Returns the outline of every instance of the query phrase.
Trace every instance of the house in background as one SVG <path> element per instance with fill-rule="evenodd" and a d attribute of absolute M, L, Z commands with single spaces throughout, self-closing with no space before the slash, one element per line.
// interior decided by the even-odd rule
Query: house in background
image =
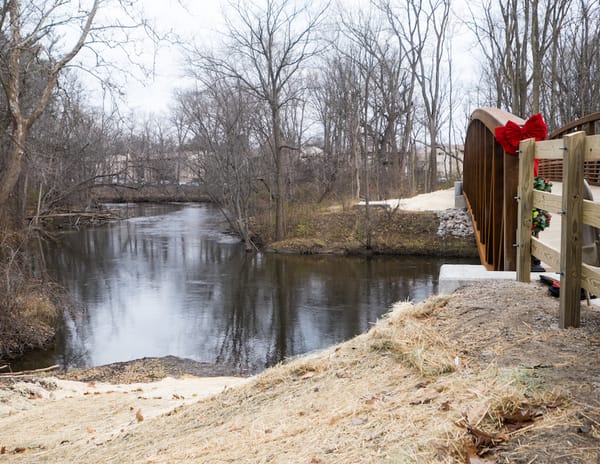
<path fill-rule="evenodd" d="M 179 153 L 157 154 L 145 154 L 141 155 L 132 153 L 108 155 L 96 169 L 103 178 L 102 182 L 106 182 L 107 178 L 112 184 L 127 184 L 131 185 L 150 184 L 177 184 L 184 185 L 198 183 L 202 153 L 189 151 Z"/>

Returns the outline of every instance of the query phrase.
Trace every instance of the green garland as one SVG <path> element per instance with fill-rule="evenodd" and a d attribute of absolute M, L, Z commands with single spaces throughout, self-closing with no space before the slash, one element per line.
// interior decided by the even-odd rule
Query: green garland
<path fill-rule="evenodd" d="M 544 230 L 550 225 L 551 217 L 550 213 L 548 211 L 537 208 L 532 209 L 532 234 L 536 235 L 540 232 Z M 552 192 L 552 183 L 548 180 L 542 177 L 538 176 L 534 178 L 534 189 L 545 192 Z"/>

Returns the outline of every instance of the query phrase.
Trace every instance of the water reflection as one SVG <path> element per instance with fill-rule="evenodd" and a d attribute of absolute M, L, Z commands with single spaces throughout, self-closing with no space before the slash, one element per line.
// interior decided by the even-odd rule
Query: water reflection
<path fill-rule="evenodd" d="M 325 347 L 363 332 L 395 301 L 404 299 L 421 300 L 436 291 L 437 277 L 441 260 L 409 257 L 382 257 L 370 259 L 334 256 L 295 256 L 247 254 L 236 239 L 220 232 L 224 226 L 217 211 L 207 205 L 187 205 L 183 207 L 173 206 L 150 210 L 151 216 L 139 217 L 105 227 L 66 233 L 58 244 L 47 244 L 46 260 L 51 273 L 69 288 L 79 304 L 74 319 L 65 321 L 64 336 L 58 347 L 54 358 L 69 366 L 91 366 L 149 356 L 175 355 L 205 362 L 225 364 L 253 373 L 290 356 Z"/>

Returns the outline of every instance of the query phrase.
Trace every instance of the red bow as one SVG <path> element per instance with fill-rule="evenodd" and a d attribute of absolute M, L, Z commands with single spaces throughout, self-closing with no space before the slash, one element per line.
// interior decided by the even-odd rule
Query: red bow
<path fill-rule="evenodd" d="M 496 140 L 500 143 L 506 153 L 513 155 L 518 154 L 519 141 L 534 137 L 536 141 L 546 140 L 547 134 L 547 127 L 540 112 L 529 118 L 522 127 L 509 120 L 505 126 L 500 126 L 495 129 Z M 537 171 L 539 160 L 534 160 L 534 175 L 537 175 Z"/>
<path fill-rule="evenodd" d="M 495 128 L 496 139 L 501 145 L 505 152 L 513 155 L 517 154 L 520 141 L 530 138 L 535 138 L 536 142 L 547 138 L 547 127 L 540 112 L 529 118 L 522 127 L 509 120 L 506 125 Z"/>

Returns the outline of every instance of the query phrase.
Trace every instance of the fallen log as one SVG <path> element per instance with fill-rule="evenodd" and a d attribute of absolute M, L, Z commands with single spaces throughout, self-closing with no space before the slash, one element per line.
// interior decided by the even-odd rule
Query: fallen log
<path fill-rule="evenodd" d="M 61 368 L 59 365 L 54 365 L 44 368 L 37 369 L 31 370 L 27 370 L 14 372 L 0 373 L 0 378 L 8 378 L 21 377 L 33 375 L 40 373 L 47 372 Z M 8 366 L 2 366 L 3 369 Z"/>
<path fill-rule="evenodd" d="M 64 213 L 52 213 L 44 214 L 39 216 L 40 219 L 56 218 L 79 217 L 89 218 L 114 219 L 121 219 L 120 216 L 112 212 L 68 212 Z M 32 219 L 35 217 L 31 216 L 27 219 Z"/>

